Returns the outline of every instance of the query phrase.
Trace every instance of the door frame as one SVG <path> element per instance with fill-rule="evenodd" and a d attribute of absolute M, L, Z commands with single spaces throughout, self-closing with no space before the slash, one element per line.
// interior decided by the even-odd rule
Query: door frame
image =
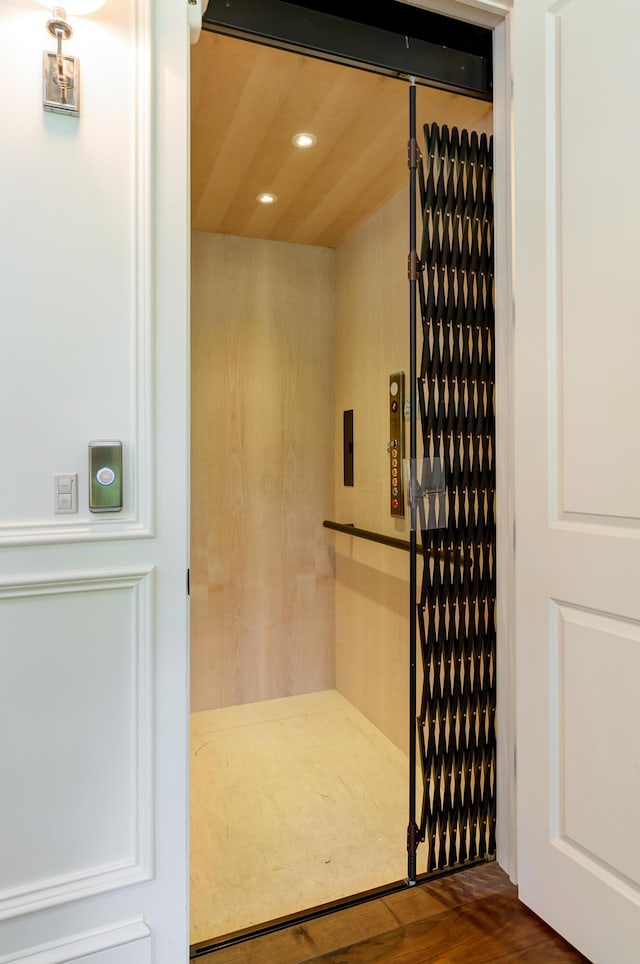
<path fill-rule="evenodd" d="M 492 29 L 493 35 L 493 59 L 494 181 L 495 283 L 496 441 L 497 561 L 497 655 L 496 678 L 498 715 L 497 728 L 497 861 L 512 880 L 517 881 L 516 804 L 515 658 L 515 493 L 514 466 L 515 428 L 513 415 L 515 392 L 513 365 L 514 348 L 513 151 L 511 32 L 512 0 L 400 0 L 410 5 Z"/>
<path fill-rule="evenodd" d="M 513 881 L 517 882 L 516 765 L 516 659 L 515 614 L 516 609 L 515 554 L 516 519 L 515 490 L 514 271 L 513 145 L 511 35 L 511 13 L 505 2 L 503 15 L 494 29 L 494 196 L 496 351 L 496 460 L 497 530 L 497 860 Z"/>

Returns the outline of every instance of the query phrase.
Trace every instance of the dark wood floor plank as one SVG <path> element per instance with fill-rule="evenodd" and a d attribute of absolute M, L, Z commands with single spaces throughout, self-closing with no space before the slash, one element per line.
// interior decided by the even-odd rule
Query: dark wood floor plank
<path fill-rule="evenodd" d="M 555 964 L 559 962 L 586 962 L 583 957 L 518 901 L 516 889 L 496 864 L 489 864 L 413 888 L 211 954 L 199 959 L 202 964 L 314 964 L 323 960 L 327 964 L 499 964 Z"/>
<path fill-rule="evenodd" d="M 451 906 L 457 906 L 464 902 L 468 902 L 478 897 L 484 897 L 494 894 L 506 894 L 516 896 L 517 889 L 495 861 L 490 861 L 440 879 L 426 886 L 436 888 L 441 899 L 447 902 L 451 902 Z"/>
<path fill-rule="evenodd" d="M 317 957 L 351 943 L 361 941 L 397 927 L 397 920 L 378 900 L 352 908 L 271 934 L 215 953 L 200 959 L 208 964 L 261 964 L 271 961 L 281 964 L 297 964 L 312 957 Z"/>
<path fill-rule="evenodd" d="M 484 866 L 463 872 L 471 875 L 466 884 L 452 885 L 448 883 L 442 891 L 443 879 L 402 891 L 383 899 L 370 902 L 300 925 L 215 953 L 215 964 L 261 964 L 265 960 L 273 960 L 281 964 L 299 964 L 313 953 L 319 956 L 357 941 L 391 930 L 401 923 L 427 919 L 483 891 L 503 888 L 505 874 L 493 863 L 488 875 Z M 213 958 L 206 957 L 200 960 L 213 962 Z"/>
<path fill-rule="evenodd" d="M 516 896 L 516 888 L 495 862 L 489 862 L 469 869 L 383 898 L 383 902 L 395 916 L 400 924 L 406 924 L 429 917 L 446 909 L 452 909 L 479 897 L 502 893 Z"/>
<path fill-rule="evenodd" d="M 507 898 L 510 907 L 503 906 L 501 897 L 491 896 L 487 898 L 477 898 L 468 905 L 444 912 L 425 921 L 416 921 L 363 942 L 355 943 L 317 959 L 336 964 L 355 964 L 359 962 L 370 962 L 374 964 L 423 964 L 423 962 L 456 961 L 482 943 L 488 926 L 495 955 L 511 949 L 504 941 L 505 918 L 511 909 L 513 903 Z"/>
<path fill-rule="evenodd" d="M 428 885 L 419 885 L 381 899 L 380 904 L 387 909 L 394 919 L 396 926 L 412 923 L 413 921 L 427 919 L 451 908 L 450 900 L 442 896 L 438 889 Z"/>
<path fill-rule="evenodd" d="M 359 943 L 352 944 L 320 957 L 310 958 L 309 962 L 323 961 L 331 964 L 427 964 L 488 964 L 502 958 L 509 961 L 509 956 L 547 941 L 547 927 L 521 904 L 508 895 L 493 895 L 486 898 L 477 898 L 466 905 L 447 911 L 425 921 L 417 921 Z M 584 960 L 569 948 L 570 955 L 566 960 Z M 560 951 L 560 944 L 550 945 Z"/>
<path fill-rule="evenodd" d="M 494 959 L 494 964 L 566 964 L 566 962 L 587 962 L 587 959 L 576 950 L 570 947 L 564 941 L 560 944 L 554 941 L 544 941 L 539 944 L 523 950 L 502 955 Z"/>

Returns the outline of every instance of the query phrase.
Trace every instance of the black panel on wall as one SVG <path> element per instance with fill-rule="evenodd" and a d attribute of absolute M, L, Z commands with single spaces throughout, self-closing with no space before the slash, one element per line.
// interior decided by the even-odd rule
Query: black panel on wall
<path fill-rule="evenodd" d="M 353 410 L 345 410 L 343 413 L 343 480 L 345 486 L 354 486 L 354 456 L 353 423 Z"/>

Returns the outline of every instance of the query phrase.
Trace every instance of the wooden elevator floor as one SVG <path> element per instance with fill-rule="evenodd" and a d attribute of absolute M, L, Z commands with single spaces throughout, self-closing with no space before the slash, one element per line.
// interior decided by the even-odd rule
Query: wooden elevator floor
<path fill-rule="evenodd" d="M 407 757 L 335 690 L 191 714 L 191 943 L 197 943 L 398 880 L 406 876 Z"/>

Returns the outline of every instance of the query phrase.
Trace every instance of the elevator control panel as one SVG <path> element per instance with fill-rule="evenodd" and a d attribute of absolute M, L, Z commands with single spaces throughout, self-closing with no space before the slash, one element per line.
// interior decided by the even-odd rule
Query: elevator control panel
<path fill-rule="evenodd" d="M 89 507 L 91 512 L 114 512 L 121 511 L 123 503 L 122 498 L 123 489 L 122 482 L 122 442 L 115 440 L 94 440 L 89 443 Z"/>
<path fill-rule="evenodd" d="M 389 455 L 390 513 L 395 517 L 404 517 L 405 513 L 404 484 L 403 480 L 404 436 L 405 382 L 404 372 L 397 372 L 389 376 L 389 442 L 387 447 Z"/>

